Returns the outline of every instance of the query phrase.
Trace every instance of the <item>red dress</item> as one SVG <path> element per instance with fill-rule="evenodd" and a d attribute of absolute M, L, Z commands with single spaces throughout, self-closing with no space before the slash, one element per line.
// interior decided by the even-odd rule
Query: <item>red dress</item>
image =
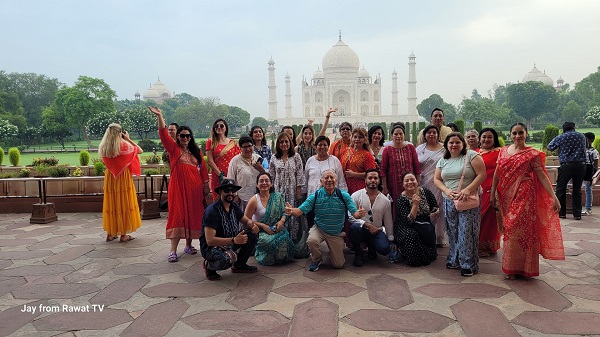
<path fill-rule="evenodd" d="M 170 160 L 170 179 L 168 193 L 169 214 L 166 227 L 166 238 L 184 238 L 199 239 L 200 235 L 204 210 L 203 202 L 204 200 L 204 184 L 208 179 L 208 173 L 207 166 L 200 151 L 202 163 L 198 163 L 195 157 L 188 152 L 184 152 L 170 136 L 167 129 L 164 128 L 159 130 L 159 136 L 166 151 L 168 152 Z"/>
<path fill-rule="evenodd" d="M 341 162 L 344 172 L 348 170 L 359 173 L 365 172 L 369 169 L 376 169 L 376 163 L 374 158 L 370 151 L 365 149 L 354 150 L 354 148 L 349 148 L 342 156 Z M 348 193 L 351 194 L 366 187 L 365 178 L 356 178 L 345 176 L 345 178 L 348 188 Z"/>
<path fill-rule="evenodd" d="M 350 147 L 350 143 L 345 143 L 343 139 L 344 138 L 341 138 L 333 142 L 329 148 L 328 153 L 336 157 L 342 162 L 343 157 L 346 152 Z"/>
<path fill-rule="evenodd" d="M 500 148 L 497 148 L 488 152 L 478 148 L 476 152 L 480 153 L 484 162 L 487 176 L 481 186 L 483 192 L 481 196 L 481 220 L 479 242 L 479 251 L 482 253 L 495 253 L 500 247 L 500 235 L 497 224 L 496 217 L 496 213 L 490 202 L 491 190 L 493 179 Z"/>
<path fill-rule="evenodd" d="M 530 147 L 524 149 L 512 155 L 508 154 L 508 146 L 501 149 L 499 154 L 496 173 L 498 181 L 497 192 L 497 199 L 499 203 L 504 225 L 502 269 L 505 274 L 517 274 L 530 277 L 539 275 L 539 254 L 547 259 L 558 260 L 565 259 L 559 215 L 552 210 L 553 197 L 543 188 L 534 171 L 541 170 L 546 174 L 544 165 L 545 159 L 545 154 Z"/>
<path fill-rule="evenodd" d="M 403 174 L 410 172 L 414 173 L 417 178 L 421 175 L 421 169 L 415 147 L 411 143 L 407 143 L 403 148 L 396 148 L 392 146 L 385 146 L 382 157 L 381 172 L 382 177 L 386 177 L 386 182 L 389 193 L 393 198 L 393 202 L 395 203 L 398 197 L 404 190 L 402 179 Z"/>
<path fill-rule="evenodd" d="M 206 151 L 212 151 L 213 151 L 213 160 L 215 164 L 223 174 L 227 175 L 229 164 L 232 158 L 241 152 L 239 147 L 234 140 L 230 140 L 229 144 L 220 144 L 213 150 L 212 149 L 212 139 L 208 139 L 206 143 Z M 210 179 L 210 188 L 212 192 L 213 200 L 215 202 L 218 198 L 218 194 L 213 190 L 218 187 L 220 183 L 219 176 L 212 173 Z"/>

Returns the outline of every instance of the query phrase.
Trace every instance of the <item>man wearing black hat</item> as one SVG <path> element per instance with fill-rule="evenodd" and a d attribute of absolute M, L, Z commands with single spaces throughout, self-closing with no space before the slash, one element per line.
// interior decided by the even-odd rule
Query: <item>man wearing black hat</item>
<path fill-rule="evenodd" d="M 585 135 L 575 131 L 575 123 L 566 121 L 563 125 L 563 134 L 556 137 L 548 144 L 548 150 L 552 151 L 558 148 L 558 154 L 560 165 L 556 185 L 556 195 L 559 200 L 561 207 L 559 214 L 559 218 L 566 218 L 566 200 L 567 184 L 571 179 L 573 188 L 572 197 L 573 215 L 576 220 L 581 220 L 581 213 L 582 209 L 581 200 L 581 188 L 586 169 L 586 153 L 587 141 Z"/>
<path fill-rule="evenodd" d="M 200 240 L 201 253 L 205 260 L 203 266 L 207 279 L 212 280 L 220 279 L 220 275 L 216 271 L 231 268 L 233 273 L 252 273 L 257 271 L 256 267 L 247 265 L 247 262 L 253 251 L 257 240 L 258 226 L 254 224 L 252 220 L 245 216 L 239 206 L 233 202 L 237 191 L 241 188 L 231 179 L 224 179 L 214 191 L 219 194 L 220 199 L 208 206 L 204 212 L 203 223 Z M 246 226 L 240 229 L 240 222 Z"/>

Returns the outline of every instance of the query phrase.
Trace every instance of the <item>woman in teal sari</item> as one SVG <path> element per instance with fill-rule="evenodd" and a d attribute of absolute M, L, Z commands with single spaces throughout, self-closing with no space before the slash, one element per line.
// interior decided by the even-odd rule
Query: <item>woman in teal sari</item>
<path fill-rule="evenodd" d="M 260 265 L 273 265 L 287 262 L 293 259 L 295 252 L 295 246 L 285 226 L 287 217 L 284 213 L 285 203 L 284 197 L 281 193 L 275 192 L 270 174 L 265 172 L 257 175 L 257 193 L 249 201 L 245 209 L 245 215 L 253 220 L 260 230 L 256 247 L 255 258 Z"/>

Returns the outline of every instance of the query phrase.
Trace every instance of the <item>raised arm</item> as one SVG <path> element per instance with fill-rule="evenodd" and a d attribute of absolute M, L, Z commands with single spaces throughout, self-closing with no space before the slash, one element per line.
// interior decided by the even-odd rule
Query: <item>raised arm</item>
<path fill-rule="evenodd" d="M 339 109 L 335 108 L 329 108 L 328 112 L 327 112 L 325 120 L 322 128 L 318 136 L 324 136 L 329 123 L 331 113 L 335 112 Z"/>
<path fill-rule="evenodd" d="M 162 115 L 162 114 L 161 110 L 157 107 L 152 107 L 148 106 L 149 110 L 158 117 L 158 129 L 164 129 L 166 126 L 166 124 Z"/>

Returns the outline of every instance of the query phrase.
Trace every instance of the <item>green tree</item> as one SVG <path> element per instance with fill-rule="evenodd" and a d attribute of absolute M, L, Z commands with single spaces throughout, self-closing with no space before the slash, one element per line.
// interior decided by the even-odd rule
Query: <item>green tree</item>
<path fill-rule="evenodd" d="M 46 107 L 50 106 L 54 99 L 57 92 L 62 84 L 55 78 L 50 78 L 44 75 L 32 73 L 12 73 L 8 74 L 4 71 L 0 71 L 0 91 L 15 93 L 18 97 L 23 106 L 24 116 L 29 126 L 40 126 L 42 117 L 42 112 Z"/>
<path fill-rule="evenodd" d="M 556 125 L 548 124 L 545 129 L 544 134 L 542 141 L 542 149 L 547 149 L 548 144 L 559 134 L 559 129 Z"/>
<path fill-rule="evenodd" d="M 545 112 L 551 111 L 558 102 L 558 96 L 555 89 L 551 86 L 535 81 L 531 82 L 520 83 L 510 85 L 507 89 L 508 96 L 507 105 L 514 112 L 526 120 L 529 128 L 531 128 L 531 123 Z"/>
<path fill-rule="evenodd" d="M 225 119 L 228 123 L 231 128 L 234 128 L 246 126 L 250 121 L 250 115 L 247 111 L 236 106 L 226 106 L 228 110 Z M 263 128 L 266 129 L 266 127 Z"/>
<path fill-rule="evenodd" d="M 80 76 L 73 87 L 60 89 L 57 93 L 55 102 L 55 106 L 65 112 L 70 124 L 80 129 L 81 133 L 90 148 L 92 146 L 87 129 L 88 122 L 92 117 L 100 115 L 102 113 L 109 113 L 115 111 L 114 99 L 117 95 L 104 80 L 85 76 Z"/>
<path fill-rule="evenodd" d="M 18 128 L 14 125 L 13 125 L 8 121 L 0 118 L 0 140 L 4 141 L 12 139 L 18 135 Z"/>
<path fill-rule="evenodd" d="M 256 126 L 256 125 L 260 126 L 264 129 L 266 129 L 268 127 L 269 123 L 265 118 L 259 116 L 254 118 L 253 119 L 251 123 L 252 126 Z"/>
<path fill-rule="evenodd" d="M 572 121 L 578 123 L 582 121 L 584 116 L 583 111 L 583 110 L 574 100 L 570 100 L 566 105 L 562 111 L 562 116 L 563 120 Z"/>
<path fill-rule="evenodd" d="M 175 111 L 173 117 L 175 121 L 181 125 L 188 125 L 194 130 L 200 130 L 204 132 L 209 129 L 216 118 L 224 117 L 228 110 L 223 107 L 220 107 L 220 103 L 218 97 L 207 97 L 205 98 L 195 98 L 190 101 L 188 105 L 178 107 Z"/>
<path fill-rule="evenodd" d="M 86 126 L 86 131 L 93 137 L 97 138 L 101 138 L 104 134 L 106 130 L 111 123 L 116 123 L 120 124 L 123 130 L 129 130 L 129 119 L 121 112 L 112 110 L 114 111 L 102 112 L 93 116 L 87 121 Z"/>
<path fill-rule="evenodd" d="M 510 119 L 510 110 L 506 108 L 498 106 L 496 102 L 489 98 L 485 97 L 478 100 L 474 99 L 463 99 L 459 106 L 460 116 L 467 121 L 483 120 L 486 124 L 501 123 L 507 123 Z"/>
<path fill-rule="evenodd" d="M 483 128 L 482 123 L 480 120 L 476 120 L 473 127 L 477 132 L 481 132 L 482 128 Z"/>
<path fill-rule="evenodd" d="M 586 114 L 584 119 L 586 123 L 589 123 L 598 126 L 600 126 L 600 106 L 595 106 L 590 108 Z"/>
<path fill-rule="evenodd" d="M 427 98 L 422 101 L 418 106 L 417 104 L 417 110 L 419 114 L 428 120 L 431 118 L 431 113 L 434 108 L 441 108 L 444 112 L 445 120 L 452 120 L 458 117 L 458 112 L 455 106 L 449 103 L 445 102 L 441 96 L 437 94 L 432 94 Z"/>
<path fill-rule="evenodd" d="M 59 142 L 64 149 L 65 147 L 65 142 L 68 137 L 72 135 L 72 133 L 68 125 L 67 117 L 65 112 L 61 110 L 56 110 L 52 108 L 46 108 L 42 113 L 42 118 L 41 133 L 43 137 L 52 138 Z"/>
<path fill-rule="evenodd" d="M 155 115 L 149 114 L 146 106 L 138 105 L 137 106 L 133 106 L 127 109 L 119 114 L 124 116 L 126 123 L 125 127 L 132 133 L 137 133 L 140 140 L 148 138 L 148 133 L 152 132 L 156 132 L 157 128 Z"/>
<path fill-rule="evenodd" d="M 592 107 L 593 106 L 600 106 L 600 65 L 596 72 L 589 75 L 580 81 L 576 83 L 574 89 L 573 89 L 575 96 L 581 100 L 581 102 L 578 102 L 584 110 Z"/>

